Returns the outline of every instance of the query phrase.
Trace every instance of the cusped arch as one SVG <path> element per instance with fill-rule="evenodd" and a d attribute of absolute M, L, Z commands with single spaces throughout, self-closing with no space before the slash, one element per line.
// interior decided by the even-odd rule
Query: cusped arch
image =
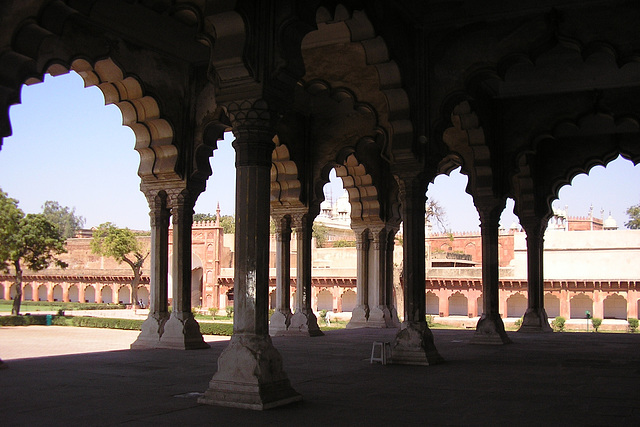
<path fill-rule="evenodd" d="M 301 184 L 298 178 L 298 169 L 296 163 L 291 160 L 289 151 L 286 145 L 278 143 L 272 153 L 271 180 L 271 208 L 299 207 L 303 205 L 300 199 L 301 191 Z"/>
<path fill-rule="evenodd" d="M 367 173 L 366 167 L 359 161 L 353 153 L 347 156 L 342 163 L 335 166 L 336 176 L 342 180 L 343 185 L 349 196 L 349 201 L 351 205 L 351 218 L 353 222 L 363 222 L 367 223 L 381 219 L 380 204 L 378 198 L 378 192 L 373 182 L 371 175 Z"/>

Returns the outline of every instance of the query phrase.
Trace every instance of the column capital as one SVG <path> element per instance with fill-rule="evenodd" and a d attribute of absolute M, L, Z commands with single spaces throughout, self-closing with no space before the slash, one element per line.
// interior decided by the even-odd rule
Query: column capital
<path fill-rule="evenodd" d="M 477 210 L 480 217 L 481 227 L 488 226 L 497 226 L 501 215 L 506 205 L 506 198 L 497 198 L 487 197 L 482 199 L 482 202 L 474 201 Z"/>
<path fill-rule="evenodd" d="M 527 235 L 527 238 L 543 238 L 545 232 L 547 228 L 547 221 L 541 218 L 531 217 L 520 218 L 520 222 Z"/>

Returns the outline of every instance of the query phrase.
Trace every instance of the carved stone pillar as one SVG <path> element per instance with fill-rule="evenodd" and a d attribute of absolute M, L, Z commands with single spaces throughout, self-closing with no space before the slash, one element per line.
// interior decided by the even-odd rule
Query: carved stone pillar
<path fill-rule="evenodd" d="M 317 323 L 317 319 L 312 308 L 312 242 L 312 228 L 313 220 L 306 212 L 305 214 L 294 214 L 292 224 L 296 233 L 297 247 L 296 310 L 291 319 L 287 334 L 300 334 L 312 336 L 318 336 L 325 335 L 320 330 Z"/>
<path fill-rule="evenodd" d="M 173 242 L 172 265 L 173 285 L 172 312 L 164 326 L 164 330 L 160 338 L 159 347 L 164 348 L 193 349 L 210 348 L 204 340 L 200 332 L 199 325 L 193 316 L 191 309 L 191 267 L 192 261 L 191 254 L 193 207 L 195 202 L 187 189 L 170 192 L 170 203 L 173 227 Z"/>
<path fill-rule="evenodd" d="M 553 331 L 548 321 L 548 317 L 544 305 L 544 284 L 543 265 L 544 233 L 546 229 L 546 221 L 535 218 L 524 220 L 522 223 L 527 235 L 527 247 L 528 307 L 525 313 L 519 332 L 551 332 Z"/>
<path fill-rule="evenodd" d="M 388 261 L 387 252 L 388 248 L 387 241 L 388 234 L 386 228 L 375 227 L 371 229 L 373 239 L 370 247 L 368 288 L 369 300 L 369 315 L 367 321 L 367 327 L 377 327 L 381 328 L 392 327 L 391 316 L 387 300 L 387 273 Z"/>
<path fill-rule="evenodd" d="M 427 365 L 438 363 L 443 361 L 436 348 L 433 339 L 433 335 L 426 322 L 425 267 L 425 233 L 424 229 L 426 190 L 427 181 L 420 176 L 408 176 L 398 180 L 400 192 L 401 209 L 404 231 L 403 251 L 404 281 L 404 321 L 400 330 L 391 346 L 393 364 Z"/>
<path fill-rule="evenodd" d="M 369 287 L 369 229 L 360 228 L 355 230 L 356 238 L 357 263 L 356 296 L 356 307 L 353 309 L 351 318 L 346 328 L 357 328 L 366 327 L 369 314 L 369 297 L 368 293 Z"/>
<path fill-rule="evenodd" d="M 234 294 L 234 333 L 228 345 L 218 359 L 218 369 L 211 380 L 204 396 L 198 399 L 199 403 L 255 409 L 267 409 L 303 399 L 291 386 L 287 376 L 283 369 L 281 356 L 272 343 L 269 333 L 268 315 L 270 178 L 271 156 L 274 146 L 269 107 L 263 102 L 258 101 L 246 110 L 237 104 L 229 109 L 236 139 L 233 144 L 236 151 L 236 216 Z"/>
<path fill-rule="evenodd" d="M 290 251 L 291 229 L 291 220 L 289 216 L 281 216 L 276 219 L 276 304 L 276 308 L 270 319 L 269 330 L 271 335 L 282 335 L 289 327 L 292 315 L 290 304 Z"/>
<path fill-rule="evenodd" d="M 388 235 L 386 243 L 387 245 L 387 249 L 385 253 L 386 257 L 386 265 L 385 274 L 386 276 L 384 285 L 385 287 L 385 304 L 389 311 L 389 318 L 386 319 L 388 328 L 400 328 L 400 323 L 398 317 L 396 303 L 394 296 L 394 259 L 395 237 L 398 228 L 389 230 L 388 231 Z"/>
<path fill-rule="evenodd" d="M 150 279 L 149 314 L 141 327 L 141 332 L 131 347 L 132 349 L 155 348 L 159 346 L 161 336 L 163 332 L 165 323 L 169 317 L 168 308 L 168 238 L 169 212 L 167 208 L 166 193 L 162 192 L 147 195 L 150 207 L 151 244 L 150 264 Z"/>
<path fill-rule="evenodd" d="M 505 205 L 505 200 L 496 200 L 491 205 L 478 207 L 481 223 L 483 302 L 483 312 L 477 324 L 476 331 L 470 342 L 476 344 L 505 344 L 511 342 L 505 331 L 499 310 L 499 272 L 498 231 L 500 215 Z"/>

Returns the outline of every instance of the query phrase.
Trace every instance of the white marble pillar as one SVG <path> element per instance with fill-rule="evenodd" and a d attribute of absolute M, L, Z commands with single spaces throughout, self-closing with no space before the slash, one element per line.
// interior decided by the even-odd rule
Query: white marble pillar
<path fill-rule="evenodd" d="M 150 260 L 151 264 L 150 275 L 150 291 L 149 314 L 141 327 L 141 332 L 131 347 L 133 349 L 154 348 L 158 347 L 164 325 L 169 318 L 168 307 L 168 234 L 169 214 L 166 201 L 166 192 L 153 192 L 147 196 L 150 207 L 151 247 Z M 84 302 L 84 291 L 81 296 Z"/>
<path fill-rule="evenodd" d="M 191 349 L 209 348 L 208 344 L 204 342 L 199 326 L 191 311 L 191 277 L 192 251 L 191 247 L 193 208 L 195 202 L 187 189 L 170 193 L 170 202 L 173 227 L 172 256 L 172 276 L 173 280 L 172 311 L 168 320 L 165 324 L 160 340 L 159 347 L 164 348 Z"/>
<path fill-rule="evenodd" d="M 291 217 L 282 215 L 275 218 L 276 224 L 276 308 L 270 319 L 269 330 L 271 335 L 282 335 L 289 327 L 292 315 L 290 304 L 290 252 L 291 230 Z"/>
<path fill-rule="evenodd" d="M 229 110 L 236 138 L 233 144 L 236 151 L 236 212 L 234 298 L 234 333 L 228 345 L 218 359 L 218 370 L 213 376 L 203 397 L 198 399 L 199 403 L 263 410 L 303 399 L 291 386 L 287 376 L 283 369 L 281 356 L 272 343 L 269 333 L 268 311 L 270 178 L 271 156 L 274 146 L 272 139 L 274 134 L 267 119 L 271 115 L 264 101 L 256 101 L 249 110 L 237 105 Z"/>
<path fill-rule="evenodd" d="M 357 328 L 366 327 L 369 314 L 368 296 L 369 268 L 369 230 L 365 228 L 354 228 L 356 239 L 357 266 L 356 291 L 356 307 L 354 307 L 350 321 L 346 326 L 348 328 Z"/>
<path fill-rule="evenodd" d="M 504 326 L 499 310 L 499 258 L 498 245 L 499 219 L 505 204 L 505 200 L 493 200 L 492 203 L 477 208 L 480 215 L 481 225 L 482 266 L 483 312 L 477 324 L 476 331 L 471 341 L 474 344 L 505 344 L 511 342 L 505 331 Z"/>
<path fill-rule="evenodd" d="M 401 208 L 404 230 L 403 252 L 404 282 L 404 319 L 401 328 L 391 346 L 393 364 L 429 365 L 439 363 L 443 360 L 436 349 L 433 339 L 433 335 L 426 322 L 425 267 L 425 229 L 424 224 L 427 181 L 421 175 L 413 176 L 409 175 L 398 179 L 400 191 Z"/>
<path fill-rule="evenodd" d="M 548 321 L 548 317 L 544 305 L 544 285 L 543 264 L 544 234 L 547 222 L 545 219 L 531 218 L 521 222 L 527 234 L 528 300 L 528 307 L 525 313 L 519 332 L 551 332 L 553 331 Z"/>
<path fill-rule="evenodd" d="M 387 291 L 386 280 L 387 282 L 387 230 L 383 227 L 372 227 L 370 230 L 372 235 L 372 239 L 370 247 L 370 262 L 368 286 L 369 315 L 367 321 L 367 327 L 387 328 L 391 323 L 391 314 L 388 307 L 386 295 Z"/>
<path fill-rule="evenodd" d="M 294 214 L 292 223 L 296 233 L 297 249 L 296 307 L 296 310 L 291 319 L 287 334 L 317 336 L 325 335 L 318 327 L 317 320 L 312 308 L 312 246 L 312 228 L 313 220 L 308 213 L 304 214 Z"/>

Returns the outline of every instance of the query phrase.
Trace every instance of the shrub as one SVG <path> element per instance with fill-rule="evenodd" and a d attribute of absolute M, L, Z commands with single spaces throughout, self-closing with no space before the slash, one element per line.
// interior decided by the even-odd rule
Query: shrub
<path fill-rule="evenodd" d="M 233 317 L 233 314 L 234 310 L 233 306 L 227 306 L 226 309 L 227 317 Z"/>
<path fill-rule="evenodd" d="M 216 307 L 210 307 L 208 310 L 210 314 L 211 315 L 213 320 L 215 320 L 215 316 L 217 313 L 219 309 Z"/>
<path fill-rule="evenodd" d="M 233 333 L 233 325 L 228 323 L 200 323 L 200 332 L 204 335 L 214 335 L 231 336 Z"/>
<path fill-rule="evenodd" d="M 522 325 L 523 319 L 523 317 L 522 317 L 518 319 L 514 322 L 514 326 L 518 328 Z"/>
<path fill-rule="evenodd" d="M 433 327 L 434 323 L 433 319 L 434 319 L 432 315 L 426 315 L 426 322 L 428 327 Z"/>
<path fill-rule="evenodd" d="M 321 310 L 319 313 L 319 317 L 324 320 L 325 318 L 326 320 L 327 310 Z"/>
<path fill-rule="evenodd" d="M 566 320 L 563 316 L 558 316 L 553 320 L 551 325 L 554 331 L 557 332 L 563 332 L 565 329 L 565 324 Z"/>
<path fill-rule="evenodd" d="M 633 333 L 637 332 L 639 324 L 639 320 L 636 318 L 630 318 L 629 317 L 628 322 L 629 331 Z"/>
<path fill-rule="evenodd" d="M 602 323 L 602 319 L 593 317 L 591 320 L 591 322 L 595 330 L 595 332 L 598 332 L 598 330 Z"/>

